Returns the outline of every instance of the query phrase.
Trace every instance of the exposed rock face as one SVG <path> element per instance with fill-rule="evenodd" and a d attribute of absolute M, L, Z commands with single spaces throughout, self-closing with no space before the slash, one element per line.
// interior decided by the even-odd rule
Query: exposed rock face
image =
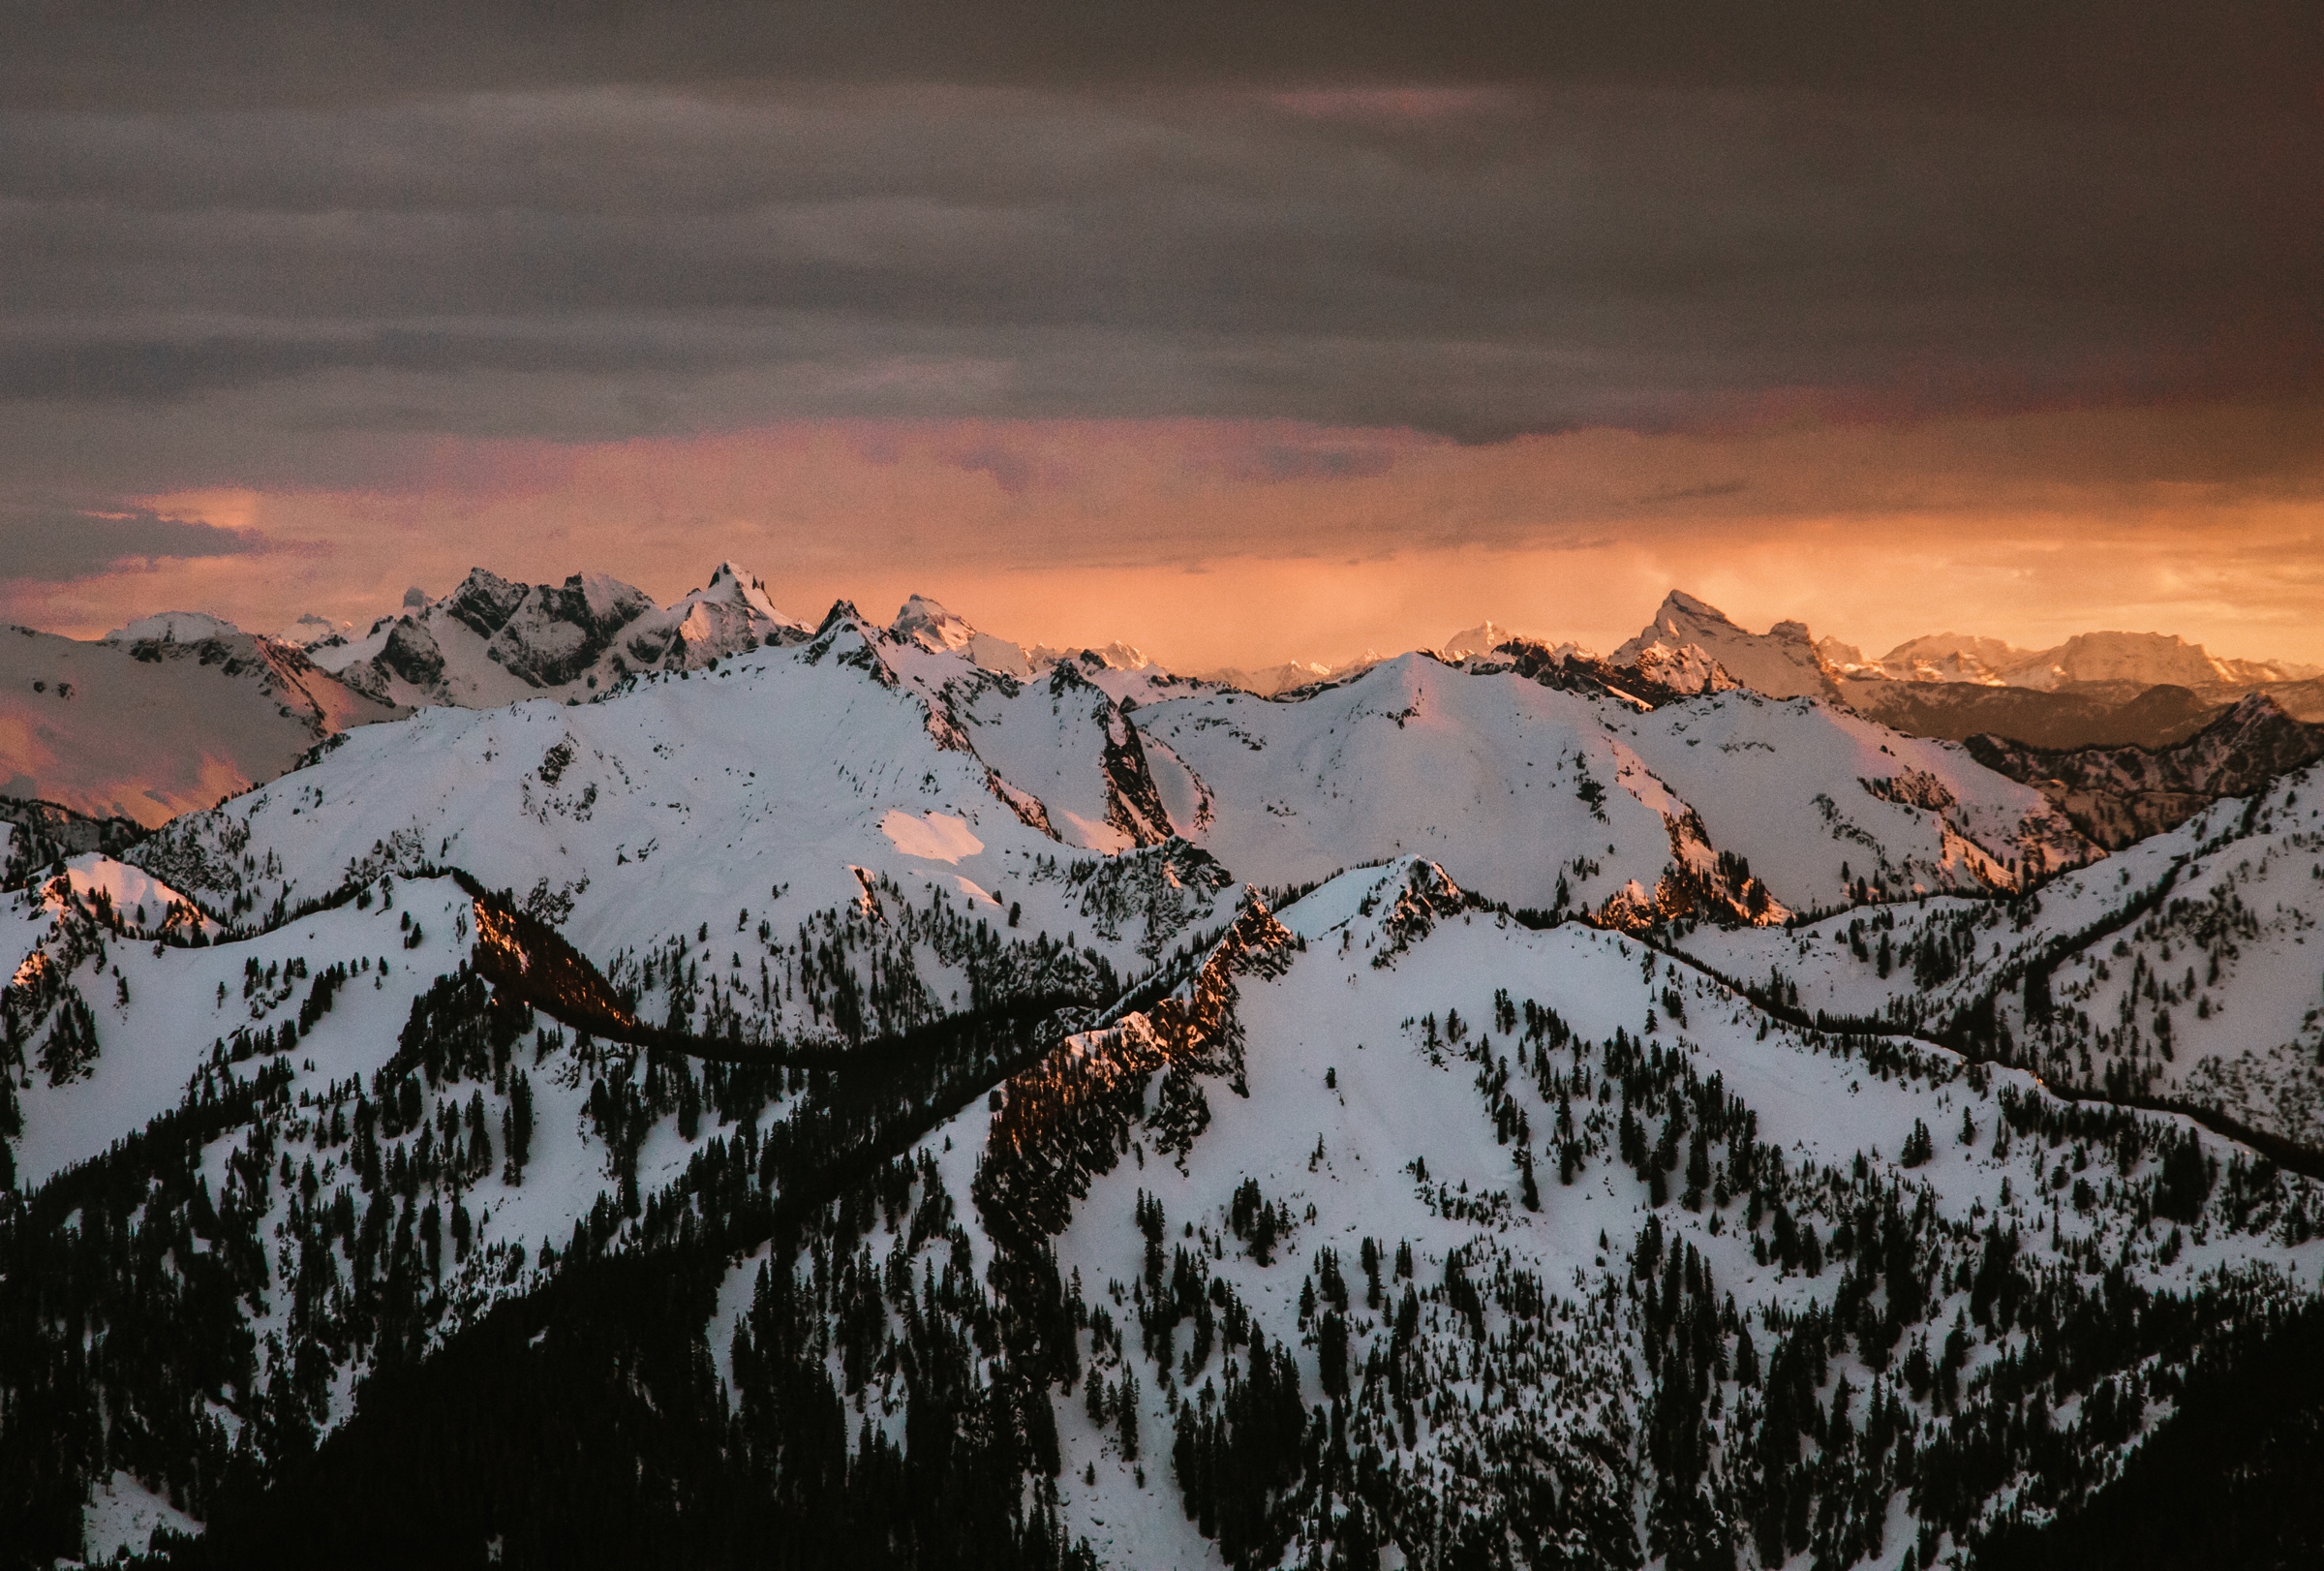
<path fill-rule="evenodd" d="M 1991 736 L 1972 737 L 1966 745 L 1978 760 L 1998 772 L 2035 786 L 2091 839 L 2112 850 L 2181 824 L 2217 799 L 2251 794 L 2276 777 L 2324 755 L 2324 728 L 2295 720 L 2264 693 L 2245 698 L 2186 740 L 2161 750 L 2131 746 L 2066 751 L 2032 748 Z"/>
<path fill-rule="evenodd" d="M 466 624 L 481 636 L 492 638 L 509 619 L 528 595 L 527 589 L 478 567 L 443 601 L 444 612 Z"/>
<path fill-rule="evenodd" d="M 487 639 L 487 657 L 535 688 L 557 687 L 575 680 L 592 667 L 625 629 L 657 608 L 641 590 L 603 575 L 573 574 L 562 585 L 517 586 L 478 569 L 445 601 L 445 612 Z"/>
<path fill-rule="evenodd" d="M 1717 692 L 1740 686 L 1772 697 L 1829 695 L 1830 675 L 1804 624 L 1793 621 L 1778 622 L 1763 635 L 1744 631 L 1715 607 L 1679 590 L 1669 593 L 1648 627 L 1611 655 L 1611 663 L 1632 667 L 1658 684 L 1682 693 Z"/>
<path fill-rule="evenodd" d="M 493 705 L 532 696 L 605 687 L 633 671 L 693 669 L 749 648 L 804 641 L 809 630 L 774 609 L 762 582 L 729 562 L 721 564 L 705 586 L 661 608 L 642 590 L 603 574 L 574 574 L 562 584 L 522 585 L 477 568 L 449 595 L 378 623 L 362 640 L 329 639 L 315 650 L 315 659 L 339 670 L 351 685 L 384 698 L 412 704 Z"/>
<path fill-rule="evenodd" d="M 443 653 L 433 636 L 420 625 L 406 618 L 399 620 L 389 631 L 385 644 L 377 658 L 378 664 L 388 672 L 416 687 L 429 688 L 441 680 L 444 663 Z"/>

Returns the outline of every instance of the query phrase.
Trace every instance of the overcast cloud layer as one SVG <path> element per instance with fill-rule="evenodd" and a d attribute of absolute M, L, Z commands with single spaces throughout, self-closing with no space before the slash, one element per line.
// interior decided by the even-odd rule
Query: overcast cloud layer
<path fill-rule="evenodd" d="M 1478 444 L 1586 429 L 1721 434 L 1810 419 L 1879 427 L 2061 410 L 2272 408 L 2265 441 L 2156 440 L 2112 453 L 2121 479 L 2310 489 L 2324 447 L 2324 46 L 2315 7 L 1788 5 L 1705 29 L 1698 8 L 1269 6 L 713 6 L 588 8 L 13 5 L 0 27 L 0 472 L 15 502 L 123 513 L 155 497 L 206 490 L 398 490 L 456 442 L 679 440 L 831 420 L 1300 422 L 1330 439 L 1232 443 L 1251 484 L 1381 473 L 1416 440 Z M 1000 445 L 950 454 L 1013 496 L 1039 485 L 1025 452 Z M 18 555 L 18 578 L 114 559 L 103 525 L 83 542 Z M 1674 504 L 1751 483 L 1714 473 L 1664 486 Z M 1088 561 L 1119 550 L 1101 521 L 1069 533 Z M 1190 522 L 1183 556 L 1217 548 Z"/>

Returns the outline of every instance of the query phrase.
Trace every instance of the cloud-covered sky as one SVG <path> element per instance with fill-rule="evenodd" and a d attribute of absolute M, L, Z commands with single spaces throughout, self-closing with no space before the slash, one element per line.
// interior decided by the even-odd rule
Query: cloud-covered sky
<path fill-rule="evenodd" d="M 1607 641 L 1636 629 L 1667 581 L 1877 645 L 1942 625 L 2027 639 L 2101 625 L 2183 631 L 2227 653 L 2324 657 L 2324 23 L 2311 4 L 1620 6 L 680 4 L 647 6 L 23 5 L 0 29 L 0 616 L 85 631 L 177 597 L 264 628 L 309 609 L 362 617 L 479 564 L 535 576 L 609 570 L 666 596 L 731 555 L 779 582 L 795 611 L 929 589 L 1025 639 L 1130 635 L 1184 660 L 1272 660 L 1433 638 L 1483 616 Z"/>

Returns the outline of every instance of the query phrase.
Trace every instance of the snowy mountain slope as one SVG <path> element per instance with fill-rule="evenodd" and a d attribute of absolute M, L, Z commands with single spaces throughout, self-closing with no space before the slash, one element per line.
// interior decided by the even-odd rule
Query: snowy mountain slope
<path fill-rule="evenodd" d="M 145 827 L 121 817 L 95 818 L 76 814 L 55 804 L 0 797 L 0 889 L 15 888 L 30 880 L 37 873 L 86 851 L 101 850 L 116 854 L 146 836 Z"/>
<path fill-rule="evenodd" d="M 231 1316 L 249 1339 L 192 1430 L 156 1398 L 200 1363 L 198 1343 L 122 1340 L 113 1401 L 184 1454 L 126 1455 L 138 1487 L 198 1522 L 231 1499 L 229 1534 L 248 1534 L 261 1504 L 199 1460 L 228 1416 L 253 1427 L 247 1467 L 290 1465 L 318 1435 L 340 1431 L 363 1463 L 348 1484 L 402 1498 L 398 1468 L 443 1488 L 436 1508 L 528 1559 L 574 1529 L 616 1532 L 628 1496 L 545 1498 L 499 1429 L 523 1415 L 496 1381 L 615 1329 L 627 1311 L 588 1289 L 627 1253 L 695 1288 L 692 1343 L 637 1361 L 632 1379 L 560 1378 L 566 1403 L 639 1387 L 692 1470 L 638 1458 L 681 1507 L 652 1524 L 664 1552 L 691 1558 L 706 1532 L 783 1530 L 792 1508 L 863 1512 L 886 1533 L 928 1508 L 887 1492 L 942 1476 L 994 1553 L 1035 1531 L 1113 1566 L 1278 1565 L 1337 1556 L 1448 1567 L 1505 1546 L 1515 1563 L 1868 1563 L 1962 1553 L 2019 1500 L 2055 1511 L 2088 1495 L 2170 1414 L 2189 1315 L 2213 1337 L 2314 1295 L 2316 1190 L 2169 1118 L 2063 1105 L 2017 1070 L 1967 1070 L 1944 1053 L 1803 1034 L 1631 940 L 1575 925 L 1536 933 L 1468 904 L 1433 865 L 1411 859 L 1337 878 L 1274 918 L 1255 909 L 1175 999 L 1065 1040 L 769 1235 L 815 1102 L 682 1062 L 584 1046 L 451 974 L 462 901 L 442 882 L 401 883 L 397 909 L 344 907 L 255 939 L 158 957 L 192 969 L 172 985 L 130 970 L 136 1010 L 195 1011 L 244 1041 L 178 1054 L 148 1088 L 93 1075 L 39 1094 L 136 1113 L 179 1092 L 185 1167 L 159 1159 L 137 1215 L 112 1216 L 114 1189 L 67 1173 L 33 1193 L 25 1220 L 91 1283 L 110 1279 L 118 1238 L 188 1263 L 152 1309 L 109 1299 L 98 1339 L 136 1339 L 150 1312 Z M 354 1391 L 387 1369 L 424 1382 L 438 1359 L 471 1384 L 422 1401 L 462 1437 L 417 1444 Z M 307 1552 L 332 1559 L 373 1518 L 321 1473 L 291 1508 Z M 1020 1514 L 992 1525 L 951 1469 L 1008 1481 Z M 329 1006 L 284 1030 L 330 955 L 352 964 Z M 459 1350 L 500 1323 L 514 1339 L 483 1366 Z M 394 948 L 403 913 L 442 937 Z M 542 1309 L 487 1321 L 488 1306 L 537 1299 Z M 666 1383 L 683 1367 L 707 1371 L 708 1393 Z"/>
<path fill-rule="evenodd" d="M 1208 793 L 1209 824 L 1179 828 L 1247 880 L 1277 885 L 1310 883 L 1351 865 L 1398 854 L 1422 854 L 1443 863 L 1457 880 L 1517 906 L 1596 908 L 1632 884 L 1652 892 L 1671 862 L 1670 828 L 1655 805 L 1619 786 L 1623 762 L 1603 731 L 1603 716 L 1589 701 L 1512 677 L 1471 676 L 1422 656 L 1404 656 L 1295 702 L 1271 702 L 1234 693 L 1143 704 L 1135 716 L 1142 731 L 1160 746 L 1154 770 L 1166 796 Z M 1659 803 L 1661 792 L 1636 775 L 1631 782 Z"/>
<path fill-rule="evenodd" d="M 1544 935 L 1458 909 L 1434 871 L 1411 862 L 1341 877 L 1253 931 L 1254 950 L 1202 984 L 1225 994 L 1233 1025 L 1157 1074 L 1141 1022 L 1070 1041 L 994 1100 L 931 1133 L 900 1166 L 904 1190 L 867 1227 L 860 1278 L 810 1270 L 805 1243 L 731 1270 L 705 1339 L 737 1348 L 725 1380 L 779 1342 L 772 1304 L 835 1315 L 828 1378 L 862 1395 L 872 1443 L 912 1444 L 916 1391 L 886 1356 L 935 1301 L 898 1305 L 894 1287 L 964 1264 L 1004 1290 L 1029 1250 L 1059 1296 L 1063 1343 L 1011 1356 L 1044 1369 L 1058 1525 L 1107 1565 L 1299 1564 L 1388 1547 L 1415 1565 L 1514 1550 L 1517 1563 L 1633 1564 L 1683 1551 L 1773 1565 L 1811 1552 L 1834 1564 L 1959 1547 L 2017 1492 L 2064 1504 L 2110 1476 L 2123 1444 L 2161 1418 L 2161 1371 L 2139 1332 L 2110 1355 L 2044 1341 L 2045 1317 L 2127 1287 L 2287 1303 L 2306 1296 L 2320 1246 L 2293 1243 L 2312 1186 L 2276 1176 L 2239 1224 L 2221 1192 L 2192 1245 L 2149 1217 L 2204 1204 L 2165 1176 L 2188 1138 L 2164 1120 L 2104 1122 L 2109 1151 L 2067 1196 L 2051 1185 L 2045 1128 L 2099 1137 L 2022 1074 L 1966 1074 L 1942 1056 L 1858 1057 L 1815 1044 L 1617 937 L 1570 926 Z M 2027 1393 L 2033 1367 L 2046 1420 L 2070 1439 L 2065 1467 L 2006 1456 L 1981 1485 L 1955 1471 L 1962 1445 Z M 931 1213 L 962 1218 L 950 1244 L 918 1220 Z"/>
<path fill-rule="evenodd" d="M 1055 664 L 1048 675 L 1011 693 L 996 683 L 956 708 L 975 751 L 1009 786 L 1039 800 L 1050 827 L 1071 846 L 1109 853 L 1132 847 L 1156 844 L 1173 834 L 1172 821 L 1153 782 L 1137 730 L 1115 700 L 1086 676 L 1076 661 Z"/>
<path fill-rule="evenodd" d="M 31 1359 L 38 1312 L 74 1306 L 109 1360 L 111 1435 L 95 1429 L 97 1451 L 110 1460 L 90 1484 L 90 1511 L 46 1553 L 109 1556 L 116 1545 L 142 1554 L 156 1521 L 197 1531 L 230 1480 L 227 1458 L 239 1433 L 243 1468 L 289 1460 L 292 1432 L 309 1444 L 349 1418 L 357 1385 L 381 1370 L 413 1363 L 463 1321 L 543 1283 L 560 1248 L 682 1176 L 697 1146 L 696 1113 L 686 1112 L 632 1141 L 606 1096 L 600 1055 L 519 1011 L 497 1010 L 466 971 L 469 899 L 447 879 L 402 883 L 391 902 L 351 904 L 248 939 L 203 947 L 145 944 L 121 934 L 76 969 L 106 1048 L 68 1072 L 37 1076 L 16 1096 L 24 1132 L 14 1146 L 21 1203 L 0 1242 L 12 1262 L 0 1292 L 13 1356 L 0 1379 L 46 1429 L 51 1458 L 76 1452 L 91 1435 L 85 1408 L 43 1406 L 44 1368 Z M 14 1510 L 42 1480 L 12 1452 L 11 1556 L 37 1547 L 55 1524 Z M 23 1265 L 34 1257 L 73 1289 L 43 1293 Z M 133 1210 L 106 1218 L 123 1171 L 137 1186 Z M 20 1425 L 0 1425 L 0 1451 L 23 1443 Z M 109 1250 L 136 1240 L 134 1258 Z"/>
<path fill-rule="evenodd" d="M 292 778 L 171 826 L 135 854 L 223 915 L 258 924 L 380 878 L 457 866 L 553 920 L 618 983 L 654 994 L 653 1019 L 678 1006 L 700 1028 L 715 1020 L 759 1039 L 858 1033 L 958 1009 L 982 987 L 981 942 L 1035 965 L 1140 972 L 1207 913 L 1227 878 L 1177 848 L 1103 859 L 1074 853 L 1078 844 L 1109 851 L 1162 842 L 1168 827 L 1129 729 L 1105 694 L 1065 668 L 1026 689 L 836 614 L 812 644 L 732 659 L 714 670 L 644 677 L 585 705 L 537 699 L 503 710 L 429 709 L 379 738 L 355 734 Z M 1024 764 L 1041 795 L 1000 780 L 974 747 Z M 697 942 L 710 946 L 690 964 L 672 957 Z"/>
<path fill-rule="evenodd" d="M 290 777 L 50 877 L 21 857 L 0 901 L 0 1540 L 66 1557 L 141 1547 L 156 1521 L 198 1532 L 173 1565 L 336 1562 L 698 1563 L 778 1542 L 802 1564 L 1298 1566 L 1969 1564 L 1988 1528 L 2085 1501 L 2171 1416 L 2194 1361 L 2316 1296 L 2319 1217 L 2315 1130 L 2324 801 L 2312 768 L 2061 876 L 2090 850 L 2034 787 L 1812 699 L 1667 690 L 1573 653 L 1508 640 L 1456 665 L 1419 655 L 1272 703 L 1086 653 L 1012 669 L 924 599 L 885 629 L 840 605 L 805 642 L 352 732 Z M 454 868 L 499 889 L 577 945 L 655 1045 L 599 1042 L 493 989 Z M 492 636 L 553 656 L 522 593 Z M 2195 1105 L 2216 1127 L 2111 1098 Z M 1250 891 L 1313 886 L 1273 912 Z"/>
<path fill-rule="evenodd" d="M 1458 881 L 1516 907 L 1597 910 L 1618 897 L 1640 915 L 1692 879 L 1724 881 L 1737 898 L 1741 874 L 1718 853 L 1741 854 L 1778 907 L 1757 914 L 1842 902 L 1857 877 L 1896 890 L 2013 884 L 2012 860 L 2036 855 L 2053 867 L 2089 850 L 2034 790 L 1988 772 L 1954 747 L 1913 741 L 1814 704 L 1726 694 L 1641 713 L 1628 701 L 1556 690 L 1488 664 L 1472 673 L 1411 655 L 1292 703 L 1221 694 L 1144 705 L 1137 712 L 1166 801 L 1192 788 L 1172 780 L 1177 767 L 1208 793 L 1210 823 L 1178 827 L 1249 881 L 1299 885 L 1379 856 L 1418 852 L 1443 863 Z"/>
<path fill-rule="evenodd" d="M 1975 1046 L 2091 1094 L 2151 1097 L 2193 1107 L 2312 1151 L 2324 1151 L 2324 1081 L 2315 1064 L 2324 1044 L 2324 941 L 2312 937 L 2324 913 L 2324 789 L 2314 768 L 2284 776 L 2251 798 L 2216 803 L 2184 823 L 2008 904 L 1945 900 L 1836 915 L 1789 934 L 1696 932 L 1683 944 L 1722 974 L 1761 985 L 1774 973 L 1802 1011 L 1968 1035 Z"/>
<path fill-rule="evenodd" d="M 280 775 L 328 735 L 395 717 L 395 708 L 347 687 L 292 649 L 228 630 L 188 641 L 157 636 L 87 643 L 14 627 L 0 630 L 0 796 L 45 800 L 94 817 L 119 816 L 151 827 Z"/>
<path fill-rule="evenodd" d="M 705 586 L 658 609 L 644 592 L 602 574 L 574 574 L 562 585 L 514 584 L 479 568 L 444 598 L 378 623 L 362 638 L 317 645 L 312 657 L 357 688 L 399 703 L 492 707 L 546 693 L 561 696 L 596 690 L 633 671 L 693 669 L 748 649 L 803 640 L 808 630 L 773 607 L 762 581 L 729 562 L 720 564 Z"/>
<path fill-rule="evenodd" d="M 177 1107 L 205 1070 L 214 1069 L 213 1044 L 240 1032 L 247 1038 L 298 1016 L 297 1001 L 312 991 L 311 973 L 345 961 L 362 985 L 344 989 L 328 1024 L 300 1036 L 301 1083 L 316 1088 L 377 1068 L 416 995 L 440 972 L 455 968 L 466 951 L 466 899 L 447 882 L 405 886 L 397 906 L 324 911 L 248 941 L 188 947 L 185 938 L 217 929 L 195 921 L 170 922 L 168 944 L 155 943 L 171 892 L 124 865 L 92 856 L 76 860 L 71 872 L 72 897 L 47 887 L 12 894 L 5 921 L 9 956 L 44 959 L 88 1006 L 95 1037 L 83 1055 L 33 1054 L 31 1084 L 19 1094 L 24 1134 L 15 1147 L 19 1183 L 29 1186 L 104 1152 L 114 1139 Z M 88 920 L 98 889 L 111 890 L 110 909 L 124 914 L 123 926 Z M 60 1021 L 54 1013 L 18 1018 L 30 1039 L 52 1033 Z M 412 917 L 426 937 L 410 946 Z M 251 963 L 269 974 L 252 986 Z"/>
<path fill-rule="evenodd" d="M 143 616 L 107 633 L 100 642 L 122 644 L 147 641 L 196 644 L 211 639 L 233 637 L 243 631 L 231 623 L 209 613 L 195 611 L 169 611 Z"/>
<path fill-rule="evenodd" d="M 1849 904 L 1857 880 L 1891 897 L 1927 890 L 2004 888 L 2089 857 L 2093 849 L 2037 791 L 1995 773 L 1958 746 L 1909 737 L 1806 698 L 1776 702 L 1746 692 L 1682 700 L 1619 722 L 1618 732 L 1674 792 L 1697 808 L 1713 846 L 1747 857 L 1783 901 L 1798 909 Z"/>
<path fill-rule="evenodd" d="M 18 1015 L 26 995 L 11 987 L 8 1037 L 39 1078 L 0 1082 L 12 1210 L 0 1231 L 1 1456 L 11 1482 L 0 1507 L 12 1549 L 66 1556 L 143 1550 L 154 1522 L 195 1529 L 262 1467 L 289 1465 L 349 1418 L 366 1379 L 412 1368 L 496 1304 L 542 1290 L 565 1259 L 656 1235 L 663 1195 L 689 1179 L 719 1134 L 779 1140 L 804 1082 L 748 1064 L 704 1064 L 594 1045 L 496 998 L 468 969 L 472 901 L 448 878 L 382 880 L 348 903 L 221 942 L 153 941 L 125 917 L 131 896 L 160 897 L 138 870 L 90 857 L 51 887 L 6 896 L 6 931 L 56 963 L 57 975 L 96 1019 L 65 1032 L 87 1050 L 68 1062 L 31 1049 L 71 1009 L 52 988 L 43 1015 Z M 50 1315 L 92 1329 L 112 1393 L 105 1416 L 71 1397 L 78 1371 L 45 1356 Z M 809 1107 L 803 1128 L 827 1130 L 831 1114 Z M 893 1080 L 893 1057 L 868 1061 Z"/>

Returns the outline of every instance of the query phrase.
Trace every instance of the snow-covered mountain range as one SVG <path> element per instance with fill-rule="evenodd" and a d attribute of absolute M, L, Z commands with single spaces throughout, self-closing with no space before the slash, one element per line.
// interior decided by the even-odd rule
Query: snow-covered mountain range
<path fill-rule="evenodd" d="M 606 578 L 520 586 L 486 575 L 306 656 L 259 638 L 232 693 L 297 675 L 346 704 L 267 779 L 138 831 L 41 809 L 0 823 L 0 1542 L 28 1563 L 156 1554 L 172 1563 L 713 1563 L 774 1552 L 798 1564 L 1763 1566 L 2034 1563 L 2125 1494 L 2165 1498 L 2140 1462 L 2324 1312 L 2324 1081 L 2318 1080 L 2324 809 L 2315 729 L 2260 696 L 2165 748 L 2056 751 L 1906 734 L 1863 714 L 1803 627 L 1752 634 L 1682 594 L 1610 658 L 1484 629 L 1267 695 L 1165 671 L 1133 651 L 1026 648 L 917 598 L 884 626 L 841 603 L 809 628 L 731 565 L 670 607 Z M 52 657 L 192 675 L 245 634 L 177 617 Z"/>
<path fill-rule="evenodd" d="M 1921 682 L 1961 682 L 2049 690 L 2076 684 L 2129 683 L 2145 686 L 2165 684 L 2199 689 L 2221 685 L 2252 686 L 2307 680 L 2324 676 L 2324 667 L 2282 662 L 2253 662 L 2217 658 L 2179 637 L 2154 633 L 2099 632 L 2077 634 L 2061 645 L 2038 651 L 2021 649 L 1993 638 L 1966 637 L 1948 632 L 1916 637 L 1869 662 L 1853 647 L 1827 637 L 1818 647 L 1824 661 L 1842 674 Z"/>

